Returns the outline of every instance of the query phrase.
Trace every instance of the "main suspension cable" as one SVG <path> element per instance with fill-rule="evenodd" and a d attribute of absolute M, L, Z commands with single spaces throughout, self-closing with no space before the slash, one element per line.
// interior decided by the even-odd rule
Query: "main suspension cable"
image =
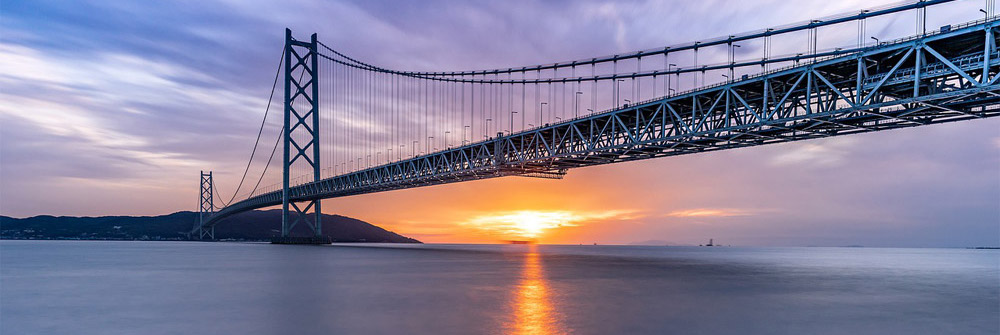
<path fill-rule="evenodd" d="M 279 143 L 285 130 L 284 125 L 279 132 L 279 136 L 276 138 L 274 146 L 273 146 L 271 154 L 258 180 L 253 189 L 250 193 L 251 198 L 258 188 L 263 178 L 266 174 L 267 169 L 269 166 L 273 158 Z"/>
<path fill-rule="evenodd" d="M 284 60 L 284 50 L 282 50 L 281 56 L 277 67 L 268 102 L 252 151 L 244 172 L 237 188 L 228 202 L 223 202 L 223 206 L 227 206 L 233 202 L 238 194 L 244 182 L 250 168 L 264 128 L 272 101 L 273 101 L 273 95 L 276 89 L 276 85 L 281 71 L 281 65 Z"/>

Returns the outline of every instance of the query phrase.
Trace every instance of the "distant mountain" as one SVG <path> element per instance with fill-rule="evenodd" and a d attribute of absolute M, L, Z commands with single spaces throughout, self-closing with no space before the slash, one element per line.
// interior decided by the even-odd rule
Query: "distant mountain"
<path fill-rule="evenodd" d="M 189 232 L 197 220 L 198 213 L 185 211 L 161 216 L 149 216 L 59 217 L 45 215 L 19 219 L 0 215 L 0 239 L 103 239 L 126 240 L 185 240 Z M 220 239 L 252 241 L 265 241 L 280 234 L 281 210 L 276 210 L 246 212 L 224 219 L 215 227 L 215 238 Z M 396 234 L 360 220 L 337 215 L 323 215 L 323 235 L 330 237 L 334 242 L 366 242 L 421 243 L 417 240 Z M 292 231 L 293 235 L 308 235 L 308 228 L 301 223 Z"/>

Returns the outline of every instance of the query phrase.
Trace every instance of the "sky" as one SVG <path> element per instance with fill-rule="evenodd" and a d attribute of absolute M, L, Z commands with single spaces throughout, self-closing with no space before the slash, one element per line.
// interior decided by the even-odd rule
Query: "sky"
<path fill-rule="evenodd" d="M 658 47 L 795 22 L 889 3 L 881 1 L 435 1 L 31 1 L 13 1 L 0 4 L 0 214 L 17 217 L 40 215 L 156 215 L 197 208 L 197 171 L 214 169 L 221 193 L 230 193 L 243 168 L 266 105 L 286 26 L 301 35 L 316 31 L 326 43 L 370 63 L 406 70 L 460 70 L 518 66 L 584 58 Z M 563 181 L 511 177 L 324 200 L 324 211 L 358 218 L 429 243 L 491 243 L 528 238 L 544 243 L 657 244 L 686 245 L 705 243 L 711 238 L 722 244 L 777 246 L 880 246 L 958 247 L 1000 244 L 1000 119 L 986 119 L 570 170 Z M 955 23 L 972 19 L 983 1 L 968 0 L 932 11 L 940 22 Z"/>

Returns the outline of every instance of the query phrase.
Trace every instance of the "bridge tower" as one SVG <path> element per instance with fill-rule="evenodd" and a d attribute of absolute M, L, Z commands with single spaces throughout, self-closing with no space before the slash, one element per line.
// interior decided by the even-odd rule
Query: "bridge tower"
<path fill-rule="evenodd" d="M 320 132 L 319 107 L 317 35 L 312 34 L 309 42 L 295 40 L 290 29 L 286 29 L 284 81 L 284 112 L 283 157 L 282 222 L 281 237 L 272 241 L 274 243 L 322 243 L 321 201 L 317 199 L 297 202 L 291 200 L 295 195 L 290 193 L 290 174 L 294 163 L 304 167 L 311 172 L 314 182 L 321 179 L 320 154 Z M 314 234 L 311 238 L 293 238 L 289 236 L 292 229 L 301 222 L 309 227 Z"/>
<path fill-rule="evenodd" d="M 214 239 L 214 225 L 205 230 L 204 222 L 213 214 L 215 209 L 213 200 L 214 198 L 213 190 L 214 190 L 212 171 L 207 172 L 201 171 L 200 176 L 199 218 L 196 229 L 198 235 L 198 239 L 204 239 L 207 235 L 210 239 Z"/>

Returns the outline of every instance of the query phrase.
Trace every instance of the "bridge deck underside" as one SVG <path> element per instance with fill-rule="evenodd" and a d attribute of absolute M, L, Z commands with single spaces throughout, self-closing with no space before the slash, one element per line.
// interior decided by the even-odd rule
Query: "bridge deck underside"
<path fill-rule="evenodd" d="M 515 175 L 558 177 L 567 169 L 643 159 L 826 137 L 996 116 L 1000 114 L 1000 58 L 996 46 L 995 21 L 932 35 L 923 36 L 857 53 L 813 62 L 686 93 L 662 98 L 439 152 L 289 188 L 291 200 L 300 201 L 329 198 L 455 182 Z M 281 191 L 253 197 L 228 207 L 215 216 L 212 223 L 232 213 L 281 204 Z"/>

